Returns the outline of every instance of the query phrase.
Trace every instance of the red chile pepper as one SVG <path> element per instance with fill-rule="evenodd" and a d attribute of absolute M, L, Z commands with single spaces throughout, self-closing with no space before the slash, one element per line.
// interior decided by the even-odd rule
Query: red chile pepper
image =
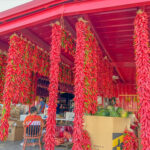
<path fill-rule="evenodd" d="M 137 91 L 139 96 L 140 102 L 140 109 L 139 114 L 140 112 L 141 133 L 141 141 L 143 146 L 143 150 L 147 150 L 150 149 L 150 124 L 149 120 L 150 112 L 150 79 L 149 72 L 150 68 L 149 57 L 149 49 L 148 45 L 149 41 L 148 34 L 148 16 L 144 11 L 140 10 L 137 13 L 134 23 L 134 38 L 135 56 L 136 67 L 137 79 Z"/>
<path fill-rule="evenodd" d="M 135 134 L 134 132 L 130 132 L 127 130 L 126 129 L 124 133 L 123 144 L 123 150 L 137 150 L 138 148 L 138 139 Z"/>
<path fill-rule="evenodd" d="M 55 24 L 52 28 L 52 40 L 51 44 L 50 59 L 51 66 L 49 72 L 49 81 L 50 79 L 49 92 L 48 115 L 48 117 L 46 125 L 46 129 L 45 144 L 45 149 L 48 150 L 54 150 L 55 146 L 55 137 L 56 119 L 56 113 L 57 101 L 58 85 L 59 67 L 60 60 L 61 44 L 61 26 Z"/>
<path fill-rule="evenodd" d="M 77 39 L 76 51 L 75 58 L 75 93 L 75 106 L 74 113 L 75 111 L 74 126 L 73 141 L 74 145 L 73 146 L 73 150 L 80 150 L 84 149 L 82 147 L 83 135 L 82 137 L 83 125 L 83 116 L 84 110 L 83 112 L 84 100 L 84 90 L 83 92 L 84 84 L 84 64 L 85 46 L 85 34 L 84 36 L 85 28 L 85 24 L 81 21 L 80 21 L 76 23 Z"/>

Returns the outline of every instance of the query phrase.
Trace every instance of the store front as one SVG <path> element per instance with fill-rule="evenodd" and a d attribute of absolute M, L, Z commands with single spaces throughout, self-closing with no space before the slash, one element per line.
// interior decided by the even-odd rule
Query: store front
<path fill-rule="evenodd" d="M 1 86 L 0 84 L 1 118 L 1 124 L 0 138 L 4 142 L 10 134 L 9 132 L 10 120 L 19 121 L 18 128 L 30 111 L 31 106 L 36 106 L 39 114 L 45 122 L 44 146 L 46 150 L 52 150 L 57 146 L 66 143 L 71 143 L 73 150 L 91 149 L 95 150 L 122 149 L 129 149 L 132 145 L 134 150 L 141 146 L 140 140 L 142 140 L 143 149 L 146 150 L 150 147 L 149 135 L 149 116 L 149 66 L 148 27 L 149 9 L 150 2 L 147 0 L 116 1 L 112 0 L 99 1 L 95 0 L 91 1 L 72 1 L 58 0 L 60 1 L 47 0 L 42 2 L 35 0 L 7 11 L 1 13 L 0 18 L 0 67 L 0 77 Z M 140 120 L 138 125 L 134 123 Z M 130 130 L 133 124 L 134 129 Z"/>

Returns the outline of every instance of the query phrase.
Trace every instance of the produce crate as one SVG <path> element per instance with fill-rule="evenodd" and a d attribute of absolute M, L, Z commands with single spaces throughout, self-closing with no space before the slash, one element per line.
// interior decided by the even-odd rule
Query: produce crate
<path fill-rule="evenodd" d="M 9 131 L 7 140 L 10 141 L 18 141 L 23 140 L 23 122 L 19 121 L 9 121 Z"/>
<path fill-rule="evenodd" d="M 123 133 L 124 131 L 130 123 L 130 119 L 129 118 L 111 117 L 93 116 L 85 116 L 84 118 L 85 122 L 84 127 L 88 132 L 91 138 L 92 146 L 92 150 L 118 150 L 122 148 L 123 137 Z"/>

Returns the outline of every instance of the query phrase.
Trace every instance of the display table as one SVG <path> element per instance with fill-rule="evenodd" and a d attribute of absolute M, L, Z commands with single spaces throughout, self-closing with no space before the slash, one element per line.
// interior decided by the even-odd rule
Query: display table
<path fill-rule="evenodd" d="M 122 146 L 123 138 L 123 133 L 124 131 L 130 123 L 130 119 L 129 118 L 111 117 L 93 116 L 84 116 L 84 118 L 85 122 L 84 127 L 88 132 L 91 138 L 92 146 L 92 150 L 112 150 L 123 147 Z"/>

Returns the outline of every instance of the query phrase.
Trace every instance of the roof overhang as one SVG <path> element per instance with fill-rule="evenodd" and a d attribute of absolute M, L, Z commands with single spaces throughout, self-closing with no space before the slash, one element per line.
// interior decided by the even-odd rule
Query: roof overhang
<path fill-rule="evenodd" d="M 15 8 L 2 13 L 0 13 L 1 18 L 0 19 L 0 35 L 1 35 L 21 29 L 26 27 L 40 23 L 61 17 L 62 15 L 66 16 L 82 14 L 89 13 L 98 12 L 109 11 L 113 10 L 120 9 L 135 7 L 141 7 L 150 4 L 150 0 L 123 0 L 119 1 L 113 0 L 102 0 L 104 1 L 93 0 L 79 1 L 81 2 L 69 0 L 58 0 L 57 2 L 53 0 L 47 0 L 43 1 L 35 0 L 35 1 L 19 6 Z M 32 3 L 34 4 L 31 6 Z"/>

